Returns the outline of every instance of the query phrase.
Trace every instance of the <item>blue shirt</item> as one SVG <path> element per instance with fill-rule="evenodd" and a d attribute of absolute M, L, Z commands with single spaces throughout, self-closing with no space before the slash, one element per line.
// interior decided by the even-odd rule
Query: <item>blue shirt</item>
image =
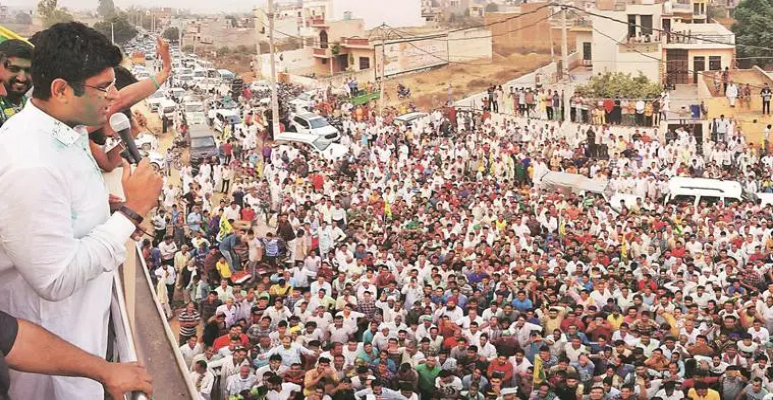
<path fill-rule="evenodd" d="M 512 302 L 513 307 L 518 310 L 521 311 L 525 311 L 528 309 L 532 309 L 533 307 L 531 300 L 527 298 L 522 301 L 517 298 L 515 298 Z"/>

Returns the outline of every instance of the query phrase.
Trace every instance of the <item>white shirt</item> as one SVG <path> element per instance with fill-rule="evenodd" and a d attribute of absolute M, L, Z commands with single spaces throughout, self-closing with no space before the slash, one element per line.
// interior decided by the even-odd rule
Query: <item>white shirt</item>
<path fill-rule="evenodd" d="M 299 385 L 287 382 L 281 384 L 282 390 L 280 391 L 269 390 L 266 395 L 266 400 L 286 400 L 290 398 L 291 393 L 295 392 L 299 392 L 303 389 Z"/>
<path fill-rule="evenodd" d="M 107 346 L 107 326 L 114 272 L 126 257 L 124 244 L 136 227 L 121 213 L 110 216 L 107 187 L 89 149 L 87 135 L 84 128 L 72 129 L 49 116 L 28 102 L 25 108 L 0 128 L 0 187 L 4 188 L 0 201 L 0 310 L 40 325 L 69 342 L 92 354 L 104 357 Z M 57 377 L 10 372 L 14 384 L 10 393 L 11 398 L 40 399 L 104 398 L 104 390 L 98 382 L 84 378 Z"/>
<path fill-rule="evenodd" d="M 198 372 L 191 372 L 191 380 L 196 386 L 201 376 L 201 381 L 197 388 L 199 391 L 200 400 L 211 400 L 211 394 L 214 383 L 214 375 L 208 370 L 203 374 L 203 378 Z"/>

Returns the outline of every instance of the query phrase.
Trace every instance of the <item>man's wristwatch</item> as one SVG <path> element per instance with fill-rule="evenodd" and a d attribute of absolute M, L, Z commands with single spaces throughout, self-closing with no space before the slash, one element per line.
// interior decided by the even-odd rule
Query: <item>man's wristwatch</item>
<path fill-rule="evenodd" d="M 143 217 L 124 205 L 122 205 L 117 211 L 122 213 L 123 214 L 131 221 L 136 225 L 138 226 L 143 222 L 144 218 L 145 217 Z"/>

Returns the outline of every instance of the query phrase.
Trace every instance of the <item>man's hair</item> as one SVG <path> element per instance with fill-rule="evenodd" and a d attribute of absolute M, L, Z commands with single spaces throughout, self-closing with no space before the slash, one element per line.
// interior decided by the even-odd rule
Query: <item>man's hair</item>
<path fill-rule="evenodd" d="M 87 79 L 97 75 L 106 69 L 117 67 L 123 58 L 120 49 L 112 44 L 105 36 L 95 30 L 77 22 L 57 23 L 36 36 L 36 46 L 32 53 L 32 69 L 33 97 L 47 101 L 51 96 L 51 83 L 56 79 L 64 79 L 72 86 L 76 95 L 81 96 L 84 91 L 83 82 Z"/>
<path fill-rule="evenodd" d="M 0 43 L 0 53 L 3 53 L 4 57 L 11 58 L 18 58 L 30 60 L 32 59 L 33 50 L 33 46 L 26 42 L 22 40 L 15 39 L 11 39 L 4 42 Z"/>

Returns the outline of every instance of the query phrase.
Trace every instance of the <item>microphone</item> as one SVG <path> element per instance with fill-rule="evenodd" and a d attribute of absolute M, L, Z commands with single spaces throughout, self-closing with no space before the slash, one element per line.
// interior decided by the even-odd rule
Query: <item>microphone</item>
<path fill-rule="evenodd" d="M 111 115 L 109 122 L 112 129 L 117 132 L 125 145 L 128 153 L 128 157 L 125 157 L 130 164 L 137 164 L 142 159 L 131 134 L 131 124 L 129 118 L 121 112 Z"/>

